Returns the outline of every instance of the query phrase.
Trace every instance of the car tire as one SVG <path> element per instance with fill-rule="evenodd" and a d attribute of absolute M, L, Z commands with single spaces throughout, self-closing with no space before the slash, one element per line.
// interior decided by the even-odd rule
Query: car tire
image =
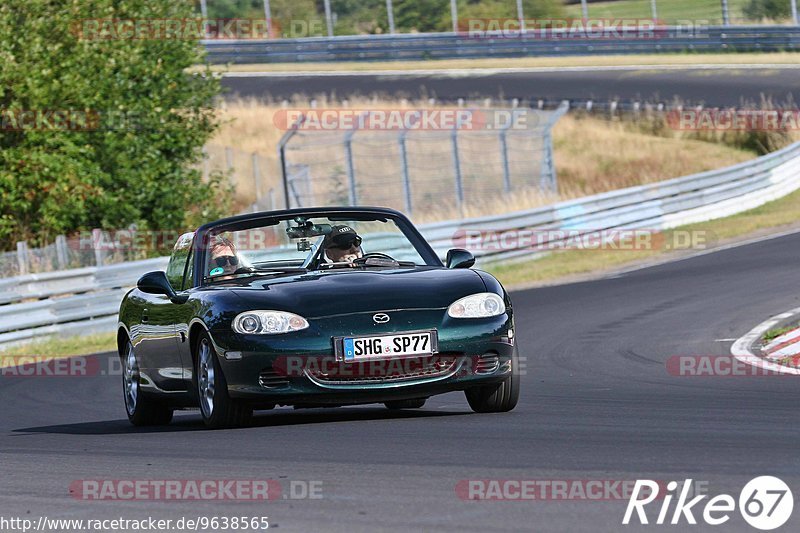
<path fill-rule="evenodd" d="M 166 425 L 171 422 L 173 415 L 173 410 L 143 394 L 140 389 L 141 378 L 138 361 L 134 348 L 130 340 L 126 340 L 121 356 L 123 393 L 127 415 L 130 422 L 135 426 L 151 426 Z"/>
<path fill-rule="evenodd" d="M 425 404 L 428 398 L 418 398 L 420 399 L 398 400 L 385 402 L 384 404 L 387 408 L 391 410 L 411 409 L 422 408 Z"/>
<path fill-rule="evenodd" d="M 520 381 L 519 370 L 519 359 L 517 347 L 515 346 L 512 354 L 511 363 L 511 373 L 504 381 L 499 384 L 475 387 L 465 390 L 465 394 L 468 402 L 472 410 L 479 413 L 486 413 L 507 412 L 513 410 L 517 404 L 519 396 Z"/>
<path fill-rule="evenodd" d="M 202 419 L 207 428 L 214 429 L 245 426 L 251 421 L 253 409 L 247 405 L 230 397 L 228 393 L 227 384 L 213 344 L 208 333 L 203 332 L 196 341 L 194 350 L 195 368 L 194 377 L 195 389 L 197 393 Z"/>

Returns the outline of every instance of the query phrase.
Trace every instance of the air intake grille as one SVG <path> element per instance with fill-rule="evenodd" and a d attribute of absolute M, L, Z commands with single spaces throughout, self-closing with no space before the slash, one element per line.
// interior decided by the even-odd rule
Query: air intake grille
<path fill-rule="evenodd" d="M 475 374 L 489 374 L 493 373 L 497 371 L 499 367 L 499 356 L 492 354 L 487 354 L 478 358 L 475 369 Z"/>
<path fill-rule="evenodd" d="M 259 382 L 262 387 L 270 389 L 275 389 L 288 387 L 289 382 L 285 375 L 281 375 L 272 368 L 262 370 L 259 376 Z"/>

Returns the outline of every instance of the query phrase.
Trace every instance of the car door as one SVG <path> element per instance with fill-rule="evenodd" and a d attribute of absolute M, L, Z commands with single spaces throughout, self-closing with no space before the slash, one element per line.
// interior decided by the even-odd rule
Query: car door
<path fill-rule="evenodd" d="M 187 390 L 186 382 L 184 378 L 184 362 L 181 356 L 179 336 L 176 324 L 179 320 L 180 307 L 185 304 L 173 303 L 168 296 L 148 294 L 142 312 L 140 331 L 144 346 L 137 351 L 142 359 L 140 363 L 142 370 L 158 389 L 165 391 L 180 391 Z M 167 267 L 166 276 L 175 291 L 182 290 L 183 277 L 190 252 L 193 234 L 184 234 L 178 240 L 173 250 Z"/>
<path fill-rule="evenodd" d="M 189 332 L 192 318 L 194 317 L 194 308 L 191 301 L 187 301 L 187 303 L 177 305 L 175 309 L 175 325 L 177 344 L 183 368 L 182 377 L 184 381 L 184 386 L 188 389 L 191 385 L 192 376 L 194 371 L 191 347 L 189 340 Z M 191 245 L 187 259 L 182 280 L 180 286 L 174 287 L 176 291 L 183 292 L 190 291 L 194 288 L 193 275 L 193 267 L 195 251 L 194 244 Z M 193 241 L 194 233 L 187 233 L 181 238 Z"/>

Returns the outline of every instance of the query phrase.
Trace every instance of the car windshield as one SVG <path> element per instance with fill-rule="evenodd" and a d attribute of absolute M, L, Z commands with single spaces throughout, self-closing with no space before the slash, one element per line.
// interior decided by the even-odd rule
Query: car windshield
<path fill-rule="evenodd" d="M 282 219 L 255 222 L 259 225 L 209 233 L 204 280 L 229 279 L 233 276 L 263 275 L 348 268 L 372 269 L 379 268 L 408 268 L 427 264 L 419 250 L 404 232 L 398 222 L 390 218 L 350 217 L 305 215 Z"/>

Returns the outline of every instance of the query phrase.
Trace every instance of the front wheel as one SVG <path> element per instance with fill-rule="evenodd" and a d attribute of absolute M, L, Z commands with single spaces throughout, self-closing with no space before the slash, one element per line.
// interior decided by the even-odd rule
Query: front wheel
<path fill-rule="evenodd" d="M 173 410 L 162 404 L 158 403 L 142 394 L 140 388 L 141 377 L 137 357 L 132 344 L 128 339 L 122 354 L 123 372 L 122 377 L 123 391 L 127 415 L 131 423 L 136 426 L 145 426 L 166 425 L 171 422 L 173 415 Z"/>
<path fill-rule="evenodd" d="M 244 426 L 249 422 L 252 416 L 252 409 L 241 402 L 231 398 L 228 394 L 227 385 L 215 350 L 208 334 L 204 332 L 197 342 L 195 352 L 195 379 L 202 418 L 206 426 L 213 429 Z"/>
<path fill-rule="evenodd" d="M 468 402 L 471 408 L 474 412 L 483 413 L 506 412 L 513 410 L 518 403 L 520 382 L 519 371 L 519 360 L 517 347 L 515 346 L 512 354 L 511 363 L 511 373 L 502 383 L 476 387 L 464 390 Z"/>

